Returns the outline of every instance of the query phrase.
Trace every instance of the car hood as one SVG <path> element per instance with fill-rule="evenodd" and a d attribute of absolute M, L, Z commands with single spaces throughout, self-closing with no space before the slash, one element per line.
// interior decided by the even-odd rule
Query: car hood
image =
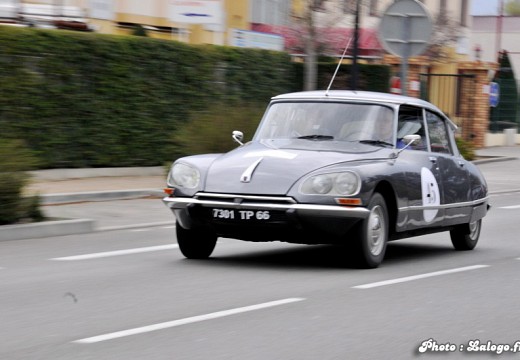
<path fill-rule="evenodd" d="M 323 146 L 322 142 L 313 142 L 309 140 L 305 150 L 298 146 L 271 147 L 260 143 L 249 143 L 215 159 L 207 171 L 204 192 L 252 194 L 285 195 L 297 180 L 315 170 L 332 165 L 360 160 L 388 158 L 388 149 L 384 149 L 360 144 L 350 145 L 350 151 L 346 148 L 342 148 L 341 151 L 332 151 L 330 145 Z"/>

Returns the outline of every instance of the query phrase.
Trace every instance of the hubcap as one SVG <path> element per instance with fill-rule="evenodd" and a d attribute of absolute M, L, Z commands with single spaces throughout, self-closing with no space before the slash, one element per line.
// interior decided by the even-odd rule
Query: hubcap
<path fill-rule="evenodd" d="M 369 218 L 368 225 L 368 231 L 367 233 L 369 245 L 369 250 L 371 254 L 375 256 L 379 255 L 382 251 L 384 246 L 386 234 L 386 227 L 383 209 L 379 206 L 375 206 L 371 211 Z"/>
<path fill-rule="evenodd" d="M 480 222 L 478 221 L 470 223 L 469 224 L 469 236 L 472 241 L 476 240 L 479 234 L 479 226 Z"/>

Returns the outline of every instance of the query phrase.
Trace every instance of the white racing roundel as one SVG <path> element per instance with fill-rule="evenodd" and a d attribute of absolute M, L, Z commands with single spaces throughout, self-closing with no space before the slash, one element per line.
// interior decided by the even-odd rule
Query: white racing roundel
<path fill-rule="evenodd" d="M 432 206 L 436 206 L 440 205 L 440 194 L 438 184 L 436 179 L 432 172 L 428 169 L 423 167 L 421 170 L 421 179 L 422 199 L 422 203 L 424 207 Z M 439 209 L 434 209 L 428 210 L 424 209 L 423 212 L 424 220 L 428 223 L 432 222 L 437 214 Z"/>

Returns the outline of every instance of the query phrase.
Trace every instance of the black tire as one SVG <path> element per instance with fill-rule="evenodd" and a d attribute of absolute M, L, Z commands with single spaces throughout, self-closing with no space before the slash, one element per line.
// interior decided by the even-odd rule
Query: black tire
<path fill-rule="evenodd" d="M 197 229 L 184 229 L 177 221 L 176 226 L 177 241 L 181 252 L 187 259 L 206 259 L 211 255 L 215 247 L 217 240 L 217 236 L 214 234 L 208 231 Z"/>
<path fill-rule="evenodd" d="M 461 251 L 465 251 L 474 249 L 477 244 L 480 235 L 482 219 L 478 220 L 478 221 L 467 224 L 458 225 L 456 228 L 450 231 L 450 235 L 452 243 L 455 249 Z"/>
<path fill-rule="evenodd" d="M 389 229 L 389 219 L 387 206 L 384 197 L 378 193 L 374 193 L 367 208 L 371 211 L 369 217 L 361 221 L 357 226 L 353 247 L 352 259 L 360 268 L 376 268 L 381 264 L 384 258 L 388 241 Z"/>

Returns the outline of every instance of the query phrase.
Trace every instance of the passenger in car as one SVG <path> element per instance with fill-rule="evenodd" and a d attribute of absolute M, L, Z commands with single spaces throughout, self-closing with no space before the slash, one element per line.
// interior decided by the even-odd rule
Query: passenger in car
<path fill-rule="evenodd" d="M 410 135 L 417 134 L 423 136 L 423 132 L 422 127 L 420 120 L 413 116 L 400 116 L 398 123 L 397 140 L 398 144 L 397 148 L 402 148 L 407 144 L 402 140 L 406 135 Z M 409 149 L 422 149 L 422 139 L 420 142 L 411 145 Z"/>

